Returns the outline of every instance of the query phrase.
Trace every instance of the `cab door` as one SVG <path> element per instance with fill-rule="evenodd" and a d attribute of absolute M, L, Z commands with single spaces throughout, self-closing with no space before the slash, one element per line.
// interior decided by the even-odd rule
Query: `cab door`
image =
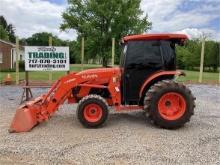
<path fill-rule="evenodd" d="M 127 45 L 127 49 L 126 52 L 124 65 L 123 84 L 123 98 L 124 104 L 134 104 L 132 105 L 138 104 L 139 98 L 139 92 L 141 88 L 142 85 L 146 79 L 147 78 L 155 72 L 162 69 L 163 68 L 162 61 L 161 50 L 160 45 L 160 41 L 129 41 Z"/>

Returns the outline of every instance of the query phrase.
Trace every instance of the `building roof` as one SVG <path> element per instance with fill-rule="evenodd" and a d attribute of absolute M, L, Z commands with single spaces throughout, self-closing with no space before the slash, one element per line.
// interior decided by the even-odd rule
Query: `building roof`
<path fill-rule="evenodd" d="M 16 46 L 16 44 L 12 43 L 11 42 L 0 39 L 0 44 L 2 41 L 2 43 L 12 46 L 14 49 Z M 19 44 L 19 49 L 22 50 L 24 50 L 24 46 L 20 45 Z"/>
<path fill-rule="evenodd" d="M 17 46 L 15 44 L 8 41 L 7 41 L 0 39 L 0 42 L 5 43 L 5 44 L 10 45 L 14 47 Z"/>
<path fill-rule="evenodd" d="M 147 34 L 133 35 L 127 36 L 123 38 L 124 42 L 126 42 L 132 40 L 169 40 L 173 39 L 176 40 L 174 39 L 183 40 L 181 39 L 185 40 L 189 38 L 184 34 L 171 34 L 167 33 L 169 34 Z"/>

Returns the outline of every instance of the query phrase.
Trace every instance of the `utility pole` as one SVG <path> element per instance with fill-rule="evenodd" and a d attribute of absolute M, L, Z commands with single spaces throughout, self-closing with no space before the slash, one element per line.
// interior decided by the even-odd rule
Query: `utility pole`
<path fill-rule="evenodd" d="M 16 85 L 20 84 L 19 83 L 19 40 L 17 36 L 16 38 Z"/>
<path fill-rule="evenodd" d="M 49 83 L 52 83 L 52 71 L 50 71 L 49 74 Z M 52 46 L 52 36 L 49 36 L 49 46 Z"/>
<path fill-rule="evenodd" d="M 220 43 L 218 47 L 219 48 L 218 53 L 219 51 L 218 57 L 219 55 L 218 62 L 218 70 L 219 68 L 218 75 L 218 82 L 220 85 L 220 67 L 219 69 L 220 61 Z"/>
<path fill-rule="evenodd" d="M 204 57 L 205 53 L 204 55 L 205 51 L 205 41 L 208 36 L 210 36 L 210 34 L 208 33 L 202 32 L 201 38 L 202 40 L 201 54 L 200 61 L 200 68 L 199 79 L 199 83 L 202 83 L 203 76 L 204 62 Z"/>
<path fill-rule="evenodd" d="M 202 83 L 203 73 L 204 60 L 204 56 L 205 42 L 205 38 L 203 35 L 202 42 L 201 54 L 200 63 L 200 68 L 199 79 L 199 83 Z"/>
<path fill-rule="evenodd" d="M 84 60 L 84 37 L 82 37 L 81 44 L 81 70 L 83 70 Z"/>
<path fill-rule="evenodd" d="M 114 62 L 115 52 L 115 38 L 112 38 L 112 68 L 114 66 Z"/>
<path fill-rule="evenodd" d="M 219 71 L 219 85 L 220 83 L 220 69 Z"/>

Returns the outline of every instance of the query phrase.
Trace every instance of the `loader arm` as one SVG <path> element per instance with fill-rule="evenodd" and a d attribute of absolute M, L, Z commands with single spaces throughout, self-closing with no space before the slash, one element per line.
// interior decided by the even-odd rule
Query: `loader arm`
<path fill-rule="evenodd" d="M 107 88 L 112 96 L 112 100 L 114 104 L 119 104 L 121 100 L 121 94 L 114 88 L 119 86 L 119 81 L 113 82 L 112 77 L 116 77 L 119 73 L 119 69 L 112 69 L 112 72 L 105 72 L 97 70 L 96 73 L 83 71 L 78 73 L 72 73 L 64 76 L 54 83 L 48 92 L 32 101 L 30 101 L 23 105 L 18 108 L 9 130 L 9 132 L 25 132 L 30 130 L 37 124 L 49 119 L 49 118 L 58 108 L 62 104 L 67 100 L 67 98 L 71 97 L 72 93 L 71 93 L 73 88 L 79 86 L 83 87 L 84 86 L 88 87 L 88 86 L 100 88 Z M 94 85 L 90 83 L 97 82 L 97 80 L 101 80 L 99 82 L 108 84 L 107 86 L 99 85 Z"/>
<path fill-rule="evenodd" d="M 51 89 L 48 93 L 48 94 L 44 99 L 43 105 L 45 105 L 45 107 L 42 113 L 47 113 L 50 115 L 49 116 L 55 112 L 59 106 L 60 105 L 65 102 L 65 101 L 71 94 L 73 88 L 78 86 L 83 87 L 105 88 L 107 88 L 109 91 L 112 97 L 114 103 L 119 103 L 120 101 L 120 93 L 115 90 L 115 87 L 119 86 L 119 81 L 114 83 L 112 77 L 115 77 L 112 75 L 117 75 L 117 73 L 113 72 L 114 73 L 108 72 L 104 74 L 103 73 L 87 74 L 70 74 L 61 78 L 55 85 L 55 87 Z M 102 85 L 96 85 L 99 84 L 96 80 L 96 79 L 100 79 L 100 83 L 103 84 L 105 83 L 109 85 L 106 86 Z M 93 82 L 97 82 L 95 84 L 91 83 Z"/>

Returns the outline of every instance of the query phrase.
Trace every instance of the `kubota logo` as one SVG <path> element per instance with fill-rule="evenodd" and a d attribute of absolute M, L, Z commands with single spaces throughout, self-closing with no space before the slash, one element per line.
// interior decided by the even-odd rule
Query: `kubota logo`
<path fill-rule="evenodd" d="M 84 79 L 90 79 L 97 78 L 99 76 L 95 74 L 90 74 L 92 75 L 82 75 L 81 77 Z"/>

